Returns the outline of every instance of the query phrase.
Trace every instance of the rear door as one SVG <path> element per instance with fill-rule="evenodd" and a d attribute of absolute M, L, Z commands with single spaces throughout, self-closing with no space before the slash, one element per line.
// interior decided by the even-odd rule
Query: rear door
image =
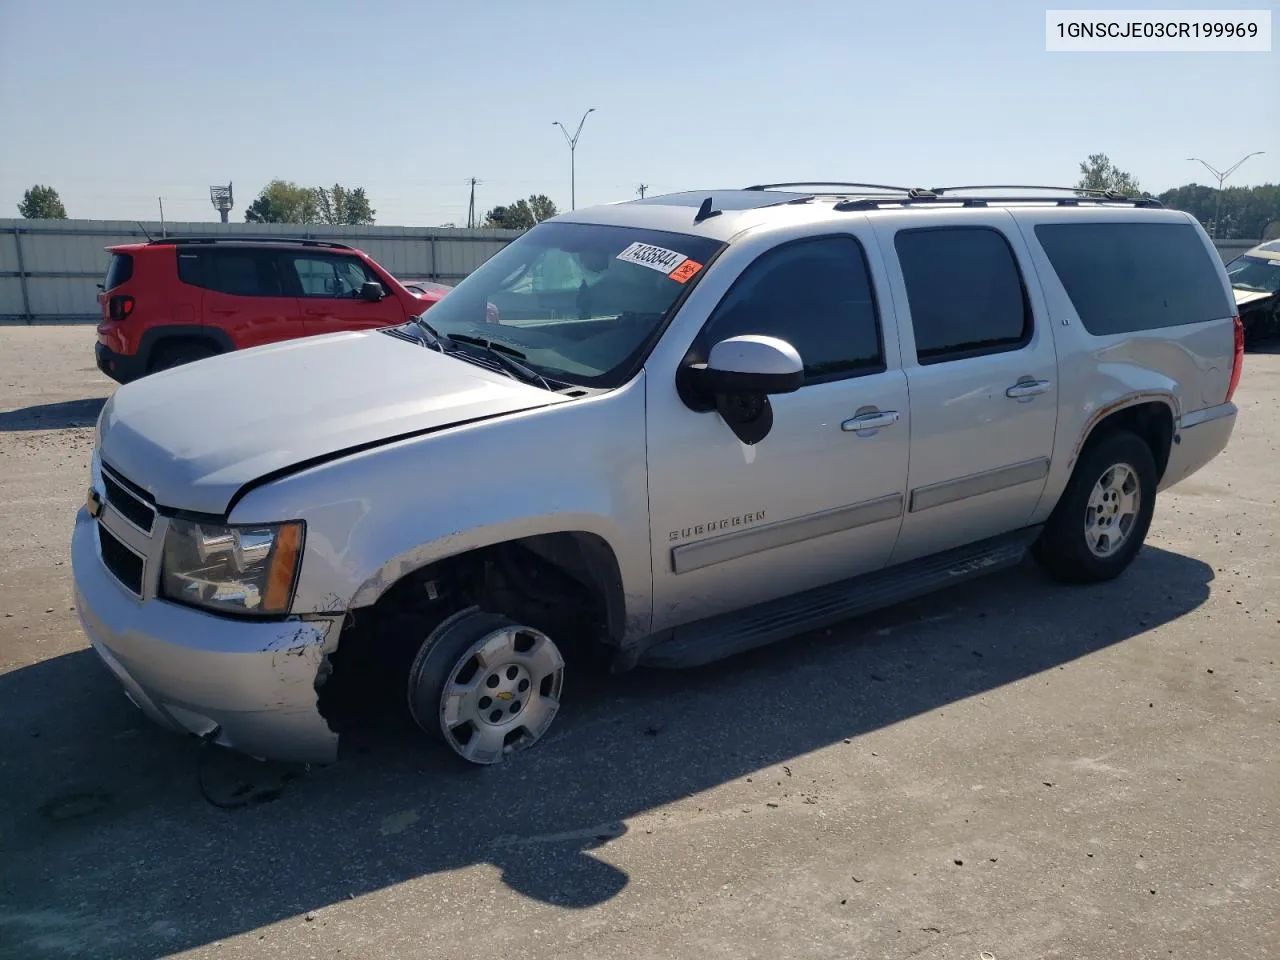
<path fill-rule="evenodd" d="M 275 251 L 250 247 L 178 247 L 178 275 L 181 282 L 204 289 L 200 309 L 203 324 L 218 328 L 227 334 L 238 349 L 291 339 L 304 334 L 296 299 L 285 291 Z"/>
<path fill-rule="evenodd" d="M 360 258 L 346 254 L 302 250 L 280 252 L 286 278 L 297 297 L 307 335 L 312 335 L 382 327 L 402 323 L 406 320 L 406 310 L 380 278 L 370 270 Z M 369 301 L 360 296 L 363 284 L 371 281 L 384 285 L 384 295 L 379 301 Z"/>
<path fill-rule="evenodd" d="M 1059 390 L 1056 348 L 1025 240 L 1008 210 L 969 209 L 934 213 L 925 227 L 914 212 L 891 215 L 877 223 L 878 240 L 886 258 L 898 316 L 904 367 L 909 390 L 912 422 L 906 511 L 892 562 L 901 562 L 1028 525 L 1047 481 L 1053 451 Z"/>

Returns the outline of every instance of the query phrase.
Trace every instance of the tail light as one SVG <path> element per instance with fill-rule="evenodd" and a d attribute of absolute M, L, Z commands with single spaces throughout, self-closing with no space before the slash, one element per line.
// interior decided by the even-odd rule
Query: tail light
<path fill-rule="evenodd" d="M 1242 372 L 1244 353 L 1244 328 L 1240 317 L 1236 315 L 1233 319 L 1234 333 L 1234 354 L 1232 371 L 1225 402 L 1230 402 L 1238 386 Z"/>
<path fill-rule="evenodd" d="M 116 295 L 110 297 L 107 304 L 109 320 L 118 321 L 126 319 L 132 312 L 135 306 L 135 300 L 132 296 L 124 295 Z"/>

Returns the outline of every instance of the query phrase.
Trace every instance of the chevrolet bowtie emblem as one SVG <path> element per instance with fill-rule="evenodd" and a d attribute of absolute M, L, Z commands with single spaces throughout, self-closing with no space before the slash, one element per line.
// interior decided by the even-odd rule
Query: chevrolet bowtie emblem
<path fill-rule="evenodd" d="M 504 701 L 509 701 L 513 699 L 513 694 L 508 691 L 503 691 L 495 694 L 496 699 Z"/>
<path fill-rule="evenodd" d="M 96 518 L 101 512 L 103 504 L 102 497 L 94 488 L 90 487 L 88 491 L 86 505 L 88 513 L 91 517 Z"/>

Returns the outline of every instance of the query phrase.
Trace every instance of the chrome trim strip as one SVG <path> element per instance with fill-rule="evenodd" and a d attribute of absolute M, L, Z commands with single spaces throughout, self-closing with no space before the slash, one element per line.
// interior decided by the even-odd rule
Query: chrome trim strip
<path fill-rule="evenodd" d="M 911 491 L 909 512 L 918 512 L 957 501 L 1045 478 L 1049 472 L 1050 462 L 1049 458 L 1039 458 L 988 471 L 916 488 Z"/>
<path fill-rule="evenodd" d="M 1235 416 L 1239 410 L 1233 402 L 1217 404 L 1183 415 L 1180 424 L 1180 429 L 1186 429 L 1227 417 Z"/>
<path fill-rule="evenodd" d="M 672 572 L 679 574 L 830 534 L 902 517 L 903 495 L 895 493 L 869 501 L 777 522 L 753 529 L 736 531 L 732 533 L 671 548 Z"/>

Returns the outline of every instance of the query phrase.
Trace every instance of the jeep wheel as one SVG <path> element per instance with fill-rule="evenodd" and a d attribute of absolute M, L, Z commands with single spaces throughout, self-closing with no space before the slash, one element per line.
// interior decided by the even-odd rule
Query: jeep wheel
<path fill-rule="evenodd" d="M 1112 579 L 1125 570 L 1142 546 L 1153 516 L 1157 479 L 1153 456 L 1147 444 L 1131 432 L 1119 430 L 1087 446 L 1062 497 L 1032 549 L 1035 559 L 1052 575 L 1075 582 L 1096 582 Z"/>
<path fill-rule="evenodd" d="M 185 342 L 163 347 L 157 352 L 149 367 L 149 372 L 157 372 L 173 368 L 193 362 L 197 360 L 216 355 L 218 351 L 208 344 L 191 342 Z"/>
<path fill-rule="evenodd" d="M 472 606 L 444 620 L 423 642 L 409 672 L 408 695 L 410 713 L 420 728 L 442 739 L 460 758 L 476 764 L 496 764 L 512 753 L 530 747 L 544 735 L 558 712 L 564 673 L 564 659 L 554 642 L 542 632 Z"/>

